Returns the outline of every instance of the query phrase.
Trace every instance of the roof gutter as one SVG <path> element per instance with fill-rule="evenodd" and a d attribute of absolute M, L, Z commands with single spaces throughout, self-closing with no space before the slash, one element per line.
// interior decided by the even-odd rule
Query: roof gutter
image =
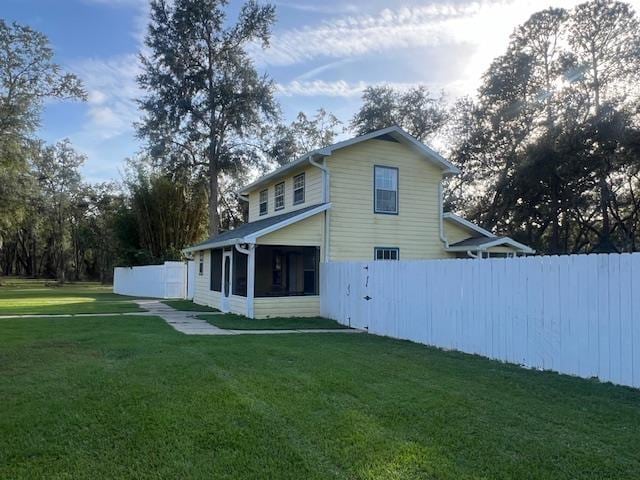
<path fill-rule="evenodd" d="M 443 200 L 443 180 L 441 179 L 438 184 L 439 216 L 439 230 L 440 240 L 445 244 L 445 250 L 449 249 L 449 243 L 444 230 L 444 223 Z"/>
<path fill-rule="evenodd" d="M 323 159 L 323 164 L 318 163 L 311 155 L 309 158 L 309 163 L 323 171 L 323 203 L 330 203 L 330 172 Z M 324 215 L 323 246 L 323 253 L 324 261 L 328 263 L 330 256 L 329 257 L 330 248 L 330 211 L 326 210 Z"/>

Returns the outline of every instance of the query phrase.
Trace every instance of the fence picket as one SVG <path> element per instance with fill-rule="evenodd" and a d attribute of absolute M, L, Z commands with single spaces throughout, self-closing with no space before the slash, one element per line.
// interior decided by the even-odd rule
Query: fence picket
<path fill-rule="evenodd" d="M 359 327 L 369 326 L 370 332 L 405 339 L 449 349 L 454 349 L 533 367 L 587 377 L 596 376 L 602 380 L 640 387 L 640 293 L 640 253 L 633 254 L 585 255 L 479 260 L 445 260 L 359 263 L 355 262 L 328 263 L 322 266 L 321 310 L 323 315 Z M 363 298 L 368 295 L 374 298 L 368 302 Z"/>

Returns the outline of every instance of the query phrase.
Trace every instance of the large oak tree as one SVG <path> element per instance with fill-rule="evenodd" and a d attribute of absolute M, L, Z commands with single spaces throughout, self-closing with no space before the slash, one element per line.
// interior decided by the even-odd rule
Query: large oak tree
<path fill-rule="evenodd" d="M 138 129 L 139 135 L 147 140 L 150 155 L 170 170 L 185 169 L 207 178 L 209 187 L 209 234 L 217 235 L 220 225 L 219 204 L 221 175 L 242 172 L 250 165 L 262 161 L 263 153 L 256 139 L 261 136 L 264 125 L 274 119 L 279 111 L 273 97 L 273 84 L 270 79 L 259 74 L 246 50 L 249 44 L 267 45 L 275 15 L 274 6 L 251 0 L 244 4 L 235 23 L 228 21 L 226 10 L 228 0 L 151 0 L 151 18 L 145 44 L 147 48 L 141 57 L 143 72 L 138 78 L 139 84 L 147 93 L 139 103 L 146 116 Z"/>

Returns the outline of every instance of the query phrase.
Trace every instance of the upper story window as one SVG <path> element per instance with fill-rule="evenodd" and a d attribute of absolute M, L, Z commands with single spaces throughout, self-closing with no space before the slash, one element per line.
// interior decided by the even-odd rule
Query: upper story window
<path fill-rule="evenodd" d="M 374 247 L 374 260 L 399 260 L 399 248 L 395 247 Z"/>
<path fill-rule="evenodd" d="M 286 183 L 282 182 L 275 185 L 275 199 L 274 203 L 275 207 L 275 210 L 280 210 L 284 208 L 285 204 L 284 200 L 285 192 L 285 184 Z"/>
<path fill-rule="evenodd" d="M 305 199 L 305 173 L 300 174 L 293 177 L 293 204 L 295 205 L 299 204 L 304 203 Z"/>
<path fill-rule="evenodd" d="M 398 169 L 391 167 L 374 166 L 374 213 L 394 214 L 398 214 Z"/>
<path fill-rule="evenodd" d="M 262 190 L 259 195 L 259 215 L 263 215 L 267 214 L 268 210 L 268 190 Z"/>

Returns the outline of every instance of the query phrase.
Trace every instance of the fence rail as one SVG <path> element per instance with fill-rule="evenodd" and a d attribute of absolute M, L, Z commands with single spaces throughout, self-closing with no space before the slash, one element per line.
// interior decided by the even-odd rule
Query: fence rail
<path fill-rule="evenodd" d="M 195 266 L 194 261 L 188 262 L 166 262 L 162 265 L 155 265 L 131 267 L 115 267 L 114 272 L 114 280 L 113 287 L 114 293 L 132 296 L 159 298 L 193 298 L 195 283 Z"/>
<path fill-rule="evenodd" d="M 369 332 L 474 354 L 535 368 L 546 369 L 587 378 L 593 377 L 619 384 L 640 387 L 640 253 L 624 254 L 580 255 L 477 260 L 447 260 L 356 263 L 342 262 L 322 264 L 321 315 L 355 327 L 368 328 Z"/>

